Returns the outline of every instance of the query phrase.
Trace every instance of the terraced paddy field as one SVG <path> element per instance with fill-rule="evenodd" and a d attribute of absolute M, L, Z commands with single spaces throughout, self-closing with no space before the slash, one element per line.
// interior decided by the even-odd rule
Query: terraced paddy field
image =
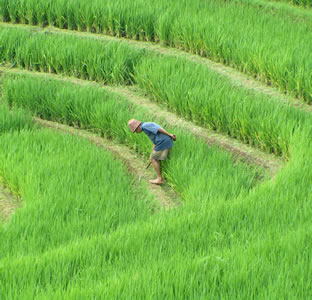
<path fill-rule="evenodd" d="M 254 0 L 234 1 L 160 1 L 156 4 L 151 1 L 62 1 L 0 0 L 0 9 L 0 221 L 0 299 L 302 299 L 311 297 L 312 190 L 311 101 L 310 10 L 284 3 Z M 151 185 L 148 180 L 155 176 L 152 169 L 145 170 L 152 146 L 146 135 L 132 134 L 127 125 L 130 118 L 158 123 L 177 136 L 171 157 L 161 165 L 166 182 L 161 186 Z"/>

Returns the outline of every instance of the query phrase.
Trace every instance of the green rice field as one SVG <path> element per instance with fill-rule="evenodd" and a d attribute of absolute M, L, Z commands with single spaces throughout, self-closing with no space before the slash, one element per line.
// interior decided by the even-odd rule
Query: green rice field
<path fill-rule="evenodd" d="M 309 1 L 226 0 L 194 1 L 128 1 L 0 0 L 0 299 L 259 299 L 310 299 L 312 292 L 312 138 L 312 87 L 311 35 L 312 15 Z M 170 158 L 160 164 L 166 182 L 160 187 L 148 182 L 155 174 L 152 168 L 145 170 L 153 146 L 145 134 L 132 134 L 127 124 L 131 117 L 146 122 L 155 122 L 177 136 Z"/>

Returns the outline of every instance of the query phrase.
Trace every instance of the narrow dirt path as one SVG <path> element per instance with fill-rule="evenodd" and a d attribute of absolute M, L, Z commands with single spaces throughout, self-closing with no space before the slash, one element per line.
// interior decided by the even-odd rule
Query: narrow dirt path
<path fill-rule="evenodd" d="M 141 95 L 143 92 L 136 87 L 106 86 L 95 82 L 87 81 L 65 76 L 46 73 L 34 72 L 16 69 L 11 69 L 4 67 L 0 67 L 0 72 L 4 72 L 13 73 L 34 75 L 47 78 L 52 78 L 63 81 L 68 81 L 79 85 L 88 86 L 92 86 L 109 91 L 125 98 L 129 101 L 137 105 L 139 105 L 149 110 L 158 118 L 164 119 L 170 124 L 181 128 L 197 137 L 206 141 L 210 145 L 217 145 L 221 148 L 231 153 L 235 159 L 239 159 L 245 161 L 250 164 L 264 167 L 272 178 L 285 163 L 283 159 L 272 154 L 266 153 L 251 146 L 247 145 L 240 141 L 208 129 L 201 127 L 170 112 L 165 108 L 154 103 L 146 97 Z"/>
<path fill-rule="evenodd" d="M 241 72 L 232 67 L 226 66 L 221 63 L 214 62 L 208 58 L 203 57 L 175 48 L 166 47 L 156 43 L 133 40 L 100 34 L 67 30 L 68 29 L 61 29 L 54 27 L 48 27 L 44 28 L 40 27 L 21 24 L 13 24 L 0 22 L 0 25 L 6 27 L 16 27 L 31 28 L 31 30 L 39 32 L 47 32 L 57 34 L 65 34 L 67 35 L 106 41 L 116 41 L 129 44 L 138 48 L 143 49 L 167 56 L 179 57 L 205 66 L 209 69 L 229 79 L 234 86 L 242 87 L 255 93 L 267 95 L 271 97 L 273 101 L 280 101 L 286 104 L 295 106 L 309 112 L 312 112 L 312 106 L 309 105 L 295 97 L 280 92 L 278 88 L 265 83 L 259 79 Z"/>
<path fill-rule="evenodd" d="M 166 210 L 181 205 L 180 198 L 166 182 L 163 186 L 153 185 L 148 182 L 154 175 L 152 168 L 146 170 L 146 165 L 148 161 L 146 163 L 135 153 L 129 150 L 129 148 L 123 145 L 115 143 L 114 141 L 103 138 L 97 135 L 84 130 L 79 129 L 54 122 L 43 120 L 39 118 L 35 118 L 35 121 L 44 127 L 69 134 L 75 135 L 86 139 L 97 146 L 110 152 L 118 159 L 122 160 L 127 167 L 127 168 L 133 175 L 138 184 L 142 183 L 143 181 L 147 183 L 147 187 L 150 192 L 154 194 L 160 205 L 164 207 Z M 140 183 L 139 179 L 142 174 Z"/>
<path fill-rule="evenodd" d="M 3 223 L 9 220 L 9 218 L 11 215 L 15 210 L 15 209 L 19 207 L 21 203 L 19 202 L 17 197 L 7 191 L 4 186 L 0 185 L 0 222 Z"/>
<path fill-rule="evenodd" d="M 249 164 L 261 166 L 265 168 L 270 174 L 273 177 L 282 166 L 284 164 L 284 160 L 274 155 L 263 152 L 255 148 L 245 144 L 240 141 L 208 129 L 197 125 L 180 117 L 160 106 L 152 102 L 147 98 L 139 94 L 143 93 L 136 87 L 106 87 L 110 91 L 124 96 L 128 100 L 137 105 L 140 105 L 153 112 L 156 117 L 165 119 L 170 125 L 176 126 L 186 131 L 191 133 L 195 136 L 206 141 L 207 144 L 212 145 L 216 145 L 225 150 L 230 152 L 233 155 L 234 159 L 240 159 L 247 162 Z"/>

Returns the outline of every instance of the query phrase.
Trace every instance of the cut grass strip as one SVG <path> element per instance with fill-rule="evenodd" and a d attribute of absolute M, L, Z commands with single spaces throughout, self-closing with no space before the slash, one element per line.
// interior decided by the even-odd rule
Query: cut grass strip
<path fill-rule="evenodd" d="M 23 107 L 41 118 L 92 130 L 108 138 L 113 138 L 117 141 L 129 146 L 145 156 L 147 162 L 152 146 L 146 135 L 131 134 L 127 124 L 129 119 L 134 118 L 144 121 L 158 121 L 153 114 L 107 91 L 90 86 L 85 86 L 32 76 L 14 75 L 3 80 L 4 99 L 11 106 Z M 161 122 L 163 127 L 177 134 L 178 139 L 174 146 L 171 159 L 163 164 L 163 172 L 168 181 L 172 185 L 185 201 L 190 201 L 190 195 L 195 194 L 191 197 L 193 202 L 209 202 L 216 197 L 220 197 L 219 192 L 227 199 L 250 190 L 257 182 L 262 170 L 252 169 L 240 163 L 235 164 L 230 155 L 213 148 L 208 148 L 206 143 L 195 138 L 177 127 L 171 127 L 169 123 Z M 229 172 L 231 180 L 226 184 L 222 178 Z M 201 181 L 200 194 L 194 193 L 198 189 L 197 182 Z M 218 188 L 222 182 L 223 189 Z M 228 188 L 224 187 L 228 184 Z"/>
<path fill-rule="evenodd" d="M 19 237 L 14 239 L 14 247 L 1 250 L 0 271 L 1 278 L 0 293 L 5 298 L 20 298 L 24 295 L 40 298 L 45 297 L 73 298 L 81 296 L 95 297 L 103 294 L 110 298 L 122 299 L 139 293 L 143 297 L 169 295 L 173 297 L 183 295 L 195 299 L 202 297 L 230 297 L 234 294 L 243 298 L 276 295 L 276 298 L 291 295 L 296 298 L 306 298 L 310 292 L 311 264 L 311 232 L 306 229 L 310 227 L 312 213 L 310 204 L 311 188 L 311 144 L 307 136 L 298 137 L 291 143 L 293 158 L 284 169 L 275 179 L 257 187 L 247 195 L 242 193 L 233 201 L 223 197 L 222 192 L 218 201 L 190 203 L 179 210 L 173 210 L 166 214 L 160 214 L 150 218 L 137 220 L 118 227 L 113 231 L 98 233 L 89 229 L 90 223 L 84 227 L 85 234 L 77 236 L 72 235 L 66 241 L 47 248 L 41 252 L 27 244 L 33 242 L 29 235 L 29 224 L 20 228 Z M 41 249 L 55 237 L 41 233 L 44 237 L 41 241 Z M 1 242 L 0 248 L 7 244 L 5 232 L 0 226 Z M 15 135 L 10 133 L 6 138 L 12 145 L 16 145 Z M 224 183 L 230 174 L 222 174 L 223 185 L 218 181 L 219 188 L 224 189 Z M 194 197 L 201 191 L 198 185 L 189 195 Z M 57 163 L 53 160 L 51 164 L 59 165 L 66 157 L 61 160 L 57 156 Z M 28 234 L 26 239 L 21 238 L 23 230 Z M 49 159 L 57 155 L 55 151 L 51 151 Z M 48 218 L 41 218 L 39 224 L 42 230 L 42 223 Z M 16 161 L 13 156 L 12 161 L 16 166 L 22 161 Z M 216 164 L 216 158 L 209 156 L 205 159 L 211 159 Z M 40 151 L 53 150 L 44 146 Z M 6 145 L 2 135 L 0 145 Z M 68 148 L 71 157 L 76 152 Z M 37 136 L 42 145 L 42 134 Z M 24 251 L 15 252 L 20 246 Z M 60 151 L 64 151 L 64 145 L 60 145 Z M 37 158 L 38 166 L 43 160 Z M 216 186 L 210 188 L 216 193 Z M 19 138 L 19 145 L 24 146 Z M 34 142 L 34 134 L 30 141 Z M 25 135 L 22 131 L 18 136 Z M 67 231 L 61 231 L 62 235 Z"/>
<path fill-rule="evenodd" d="M 113 140 L 104 138 L 90 132 L 61 124 L 36 118 L 35 121 L 43 127 L 50 128 L 63 132 L 82 137 L 97 145 L 97 146 L 106 150 L 112 153 L 116 158 L 121 159 L 126 166 L 129 171 L 134 175 L 134 185 L 141 183 L 140 179 L 147 182 L 154 175 L 153 171 L 145 169 L 146 165 L 145 165 L 140 157 L 133 152 L 132 152 L 125 146 L 115 143 Z M 181 204 L 179 197 L 170 187 L 165 184 L 162 186 L 153 185 L 149 184 L 146 188 L 153 194 L 154 194 L 160 205 L 164 207 L 167 210 L 172 207 L 176 207 Z"/>
<path fill-rule="evenodd" d="M 145 50 L 166 56 L 181 58 L 201 65 L 205 65 L 208 69 L 225 77 L 232 82 L 233 88 L 237 86 L 257 94 L 270 96 L 272 100 L 280 101 L 290 105 L 293 105 L 310 112 L 312 111 L 312 107 L 305 102 L 291 95 L 282 93 L 275 87 L 264 83 L 255 79 L 254 77 L 236 70 L 231 67 L 218 63 L 206 58 L 174 48 L 169 48 L 155 43 L 138 41 L 100 34 L 96 35 L 86 32 L 71 31 L 54 27 L 49 27 L 44 29 L 36 26 L 31 26 L 31 30 L 34 32 L 41 32 L 57 34 L 96 40 L 106 42 L 118 42 L 129 45 L 138 49 Z M 29 25 L 14 25 L 5 23 L 1 23 L 1 27 L 18 28 L 29 28 Z"/>
<path fill-rule="evenodd" d="M 27 6 L 22 0 L 2 0 L 0 13 L 4 21 L 19 22 L 44 25 L 48 23 L 53 26 L 111 34 L 112 35 L 137 39 L 157 41 L 201 55 L 234 67 L 279 87 L 282 91 L 286 91 L 302 98 L 308 103 L 312 101 L 310 57 L 311 38 L 310 24 L 285 17 L 284 13 L 276 9 L 270 10 L 264 5 L 255 5 L 249 1 L 211 1 L 203 3 L 199 0 L 191 2 L 179 1 L 158 1 L 156 5 L 152 0 L 147 4 L 141 0 L 131 1 L 116 1 L 108 4 L 101 1 L 93 1 L 91 6 L 86 0 L 64 2 L 63 0 L 48 2 L 44 0 L 34 2 L 30 0 Z M 282 56 L 280 51 L 282 46 L 284 50 Z"/>
<path fill-rule="evenodd" d="M 132 65 L 134 73 L 128 75 L 137 82 L 158 101 L 165 103 L 173 110 L 187 118 L 211 129 L 216 130 L 240 139 L 247 143 L 253 144 L 261 149 L 283 156 L 287 159 L 289 155 L 289 141 L 299 125 L 309 127 L 311 123 L 310 116 L 291 107 L 272 101 L 268 97 L 256 95 L 245 90 L 234 88 L 230 82 L 203 67 L 184 60 L 177 60 L 173 58 L 157 57 L 129 48 L 129 57 L 127 51 L 122 52 L 125 56 L 121 61 L 126 61 L 131 58 L 133 51 L 140 59 L 136 60 L 136 65 Z M 70 50 L 73 42 L 73 38 L 68 40 L 63 36 L 46 37 L 41 33 L 38 38 L 43 48 L 36 46 L 31 53 L 35 56 L 39 56 L 40 60 L 39 66 L 43 67 L 48 65 L 46 61 L 53 62 L 59 67 L 59 72 L 63 74 L 63 66 L 67 64 L 66 60 L 56 58 L 51 55 L 47 57 L 49 50 L 46 46 L 58 42 L 62 42 L 67 53 L 76 54 Z M 29 63 L 23 67 L 28 68 L 37 63 L 28 55 L 29 51 L 25 50 L 26 44 L 21 48 L 17 48 L 22 61 L 15 61 L 22 67 L 26 59 Z M 111 67 L 106 74 L 104 69 L 99 68 L 99 74 L 105 74 L 116 83 L 120 83 L 126 70 L 117 62 L 115 72 L 121 72 L 121 77 L 113 77 Z M 70 70 L 79 69 L 84 66 L 83 60 L 88 58 L 89 53 L 84 52 L 82 48 L 78 47 L 80 40 L 76 40 L 76 46 L 71 49 L 80 49 L 83 59 L 73 63 L 69 63 Z M 4 37 L 10 33 L 14 35 L 14 30 L 6 29 L 2 32 Z M 36 34 L 28 42 L 28 46 L 37 40 Z M 2 59 L 6 60 L 6 52 L 3 48 Z M 89 78 L 88 72 L 86 70 L 85 77 Z M 288 126 L 283 126 L 286 119 Z M 113 46 L 118 48 L 118 42 Z M 41 54 L 46 51 L 45 57 Z M 113 58 L 110 64 L 114 65 Z M 72 71 L 68 74 L 75 75 Z M 126 45 L 122 45 L 125 50 Z M 180 72 L 180 68 L 185 71 Z"/>
<path fill-rule="evenodd" d="M 49 74 L 44 74 L 36 72 L 32 72 L 15 69 L 11 69 L 0 67 L 3 72 L 9 74 L 22 74 L 30 76 L 36 76 L 45 80 L 49 79 L 70 82 L 83 86 L 89 86 L 111 92 L 118 97 L 123 97 L 125 101 L 129 101 L 136 106 L 144 107 L 148 111 L 153 113 L 157 119 L 164 120 L 164 122 L 180 128 L 205 141 L 210 145 L 216 145 L 229 152 L 232 154 L 234 159 L 242 160 L 252 165 L 257 165 L 266 169 L 270 173 L 272 177 L 276 174 L 283 164 L 284 160 L 272 154 L 266 153 L 248 145 L 244 144 L 240 141 L 215 132 L 206 128 L 201 127 L 174 114 L 165 109 L 164 106 L 160 106 L 150 101 L 150 99 L 144 96 L 144 92 L 140 90 L 137 86 L 132 87 L 112 86 L 103 86 L 97 83 L 61 76 Z"/>
<path fill-rule="evenodd" d="M 311 115 L 296 108 L 272 101 L 268 97 L 256 95 L 241 89 L 236 89 L 227 81 L 222 79 L 202 66 L 193 64 L 184 60 L 176 60 L 172 58 L 160 57 L 143 60 L 135 71 L 135 78 L 140 87 L 150 94 L 156 102 L 163 103 L 176 113 L 183 116 L 192 121 L 212 129 L 226 134 L 262 149 L 283 156 L 287 159 L 289 155 L 289 146 L 293 135 L 299 130 L 310 130 L 312 123 Z"/>
<path fill-rule="evenodd" d="M 231 138 L 225 135 L 219 134 L 214 131 L 197 125 L 190 121 L 188 121 L 165 109 L 163 105 L 161 106 L 155 103 L 151 102 L 149 98 L 143 95 L 144 93 L 137 87 L 130 88 L 126 87 L 108 87 L 108 89 L 117 94 L 121 94 L 128 100 L 139 106 L 142 106 L 151 111 L 153 111 L 158 118 L 162 118 L 172 125 L 176 126 L 182 129 L 186 132 L 190 132 L 195 136 L 205 141 L 210 145 L 216 145 L 224 150 L 229 151 L 233 156 L 233 158 L 247 162 L 248 164 L 261 166 L 268 170 L 272 177 L 277 173 L 284 163 L 283 159 L 272 154 L 266 153 L 259 150 L 258 149 L 243 143 L 238 140 Z"/>

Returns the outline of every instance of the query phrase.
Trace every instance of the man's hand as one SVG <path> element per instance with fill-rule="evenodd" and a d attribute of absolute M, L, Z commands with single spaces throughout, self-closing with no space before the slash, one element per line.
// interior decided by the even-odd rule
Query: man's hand
<path fill-rule="evenodd" d="M 173 141 L 176 141 L 176 135 L 168 133 L 167 131 L 161 128 L 159 128 L 158 131 L 159 132 L 169 136 L 172 140 L 173 138 Z"/>
<path fill-rule="evenodd" d="M 172 134 L 170 134 L 170 138 L 171 137 L 173 141 L 176 141 L 176 135 Z"/>

